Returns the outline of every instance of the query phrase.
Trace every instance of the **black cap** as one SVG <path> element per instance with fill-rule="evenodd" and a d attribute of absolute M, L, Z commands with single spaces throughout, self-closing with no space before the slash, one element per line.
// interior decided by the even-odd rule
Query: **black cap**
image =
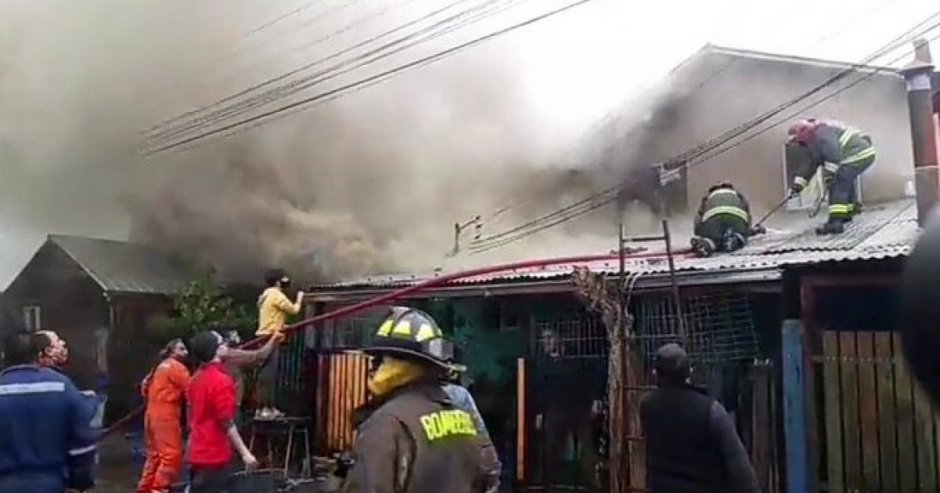
<path fill-rule="evenodd" d="M 221 335 L 214 331 L 206 331 L 198 334 L 191 339 L 189 344 L 190 352 L 198 363 L 208 363 L 214 359 L 219 347 L 223 344 L 224 340 Z"/>
<path fill-rule="evenodd" d="M 682 381 L 688 378 L 691 374 L 691 364 L 689 356 L 686 352 L 679 344 L 673 343 L 669 343 L 659 348 L 656 353 L 654 367 L 657 373 L 658 377 L 663 378 Z"/>

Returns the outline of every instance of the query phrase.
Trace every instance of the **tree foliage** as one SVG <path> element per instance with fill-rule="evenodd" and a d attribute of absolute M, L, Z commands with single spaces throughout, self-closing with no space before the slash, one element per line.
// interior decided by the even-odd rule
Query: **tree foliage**
<path fill-rule="evenodd" d="M 217 280 L 214 272 L 210 270 L 195 280 L 186 285 L 174 298 L 174 310 L 172 315 L 158 323 L 154 334 L 164 341 L 174 338 L 188 338 L 198 332 L 205 330 L 216 330 L 221 331 L 236 330 L 242 333 L 256 325 L 256 318 L 243 306 L 238 305 L 231 297 L 227 295 Z"/>

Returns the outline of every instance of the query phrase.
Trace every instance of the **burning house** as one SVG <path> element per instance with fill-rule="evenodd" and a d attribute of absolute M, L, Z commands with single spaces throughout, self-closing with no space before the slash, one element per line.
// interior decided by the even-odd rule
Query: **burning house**
<path fill-rule="evenodd" d="M 940 430 L 939 416 L 913 385 L 900 359 L 895 311 L 901 269 L 937 183 L 914 169 L 937 165 L 923 154 L 923 134 L 909 109 L 905 80 L 912 73 L 708 46 L 674 70 L 669 79 L 672 96 L 640 122 L 610 117 L 588 144 L 599 164 L 615 176 L 632 165 L 664 160 L 847 70 L 856 75 L 836 87 L 840 94 L 817 101 L 811 114 L 848 121 L 870 132 L 878 149 L 878 163 L 859 183 L 866 208 L 844 235 L 828 238 L 815 236 L 813 210 L 802 196 L 769 221 L 770 231 L 735 253 L 698 260 L 678 251 L 674 257 L 675 289 L 665 258 L 626 258 L 623 296 L 632 318 L 628 357 L 636 362 L 625 386 L 627 417 L 622 475 L 633 488 L 643 486 L 643 448 L 635 414 L 636 404 L 650 384 L 649 357 L 661 343 L 683 340 L 696 362 L 695 377 L 733 413 L 766 491 L 851 490 L 865 486 L 893 490 L 932 481 L 940 466 L 935 430 Z M 593 400 L 603 400 L 610 344 L 602 319 L 579 299 L 570 274 L 579 267 L 614 278 L 620 274 L 617 257 L 593 257 L 473 277 L 414 292 L 397 302 L 427 309 L 463 347 L 472 374 L 474 391 L 507 466 L 506 477 L 524 487 L 591 482 L 585 462 L 603 463 L 610 445 L 603 422 L 587 412 Z M 343 350 L 367 344 L 385 305 L 312 327 L 295 348 L 297 358 L 309 361 L 307 382 L 285 371 L 283 384 L 294 392 L 293 401 L 316 417 L 319 450 L 332 452 L 349 446 L 352 438 L 351 410 L 366 400 L 366 363 Z M 621 205 L 633 200 L 665 202 L 670 212 L 679 215 L 713 183 L 731 178 L 761 212 L 784 197 L 792 171 L 786 168 L 779 127 L 751 138 L 723 154 L 692 165 L 664 189 L 665 198 L 621 197 Z M 422 282 L 438 274 L 372 277 L 314 287 L 308 297 L 308 314 L 320 314 Z M 575 409 L 561 428 L 544 429 L 544 414 L 560 406 Z M 549 347 L 567 373 L 576 375 L 571 386 L 546 364 Z M 686 225 L 674 221 L 671 226 L 680 236 Z"/>

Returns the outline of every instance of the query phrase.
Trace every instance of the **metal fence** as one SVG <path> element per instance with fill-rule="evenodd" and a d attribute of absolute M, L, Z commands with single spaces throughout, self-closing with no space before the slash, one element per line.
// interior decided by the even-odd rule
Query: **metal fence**
<path fill-rule="evenodd" d="M 817 470 L 821 492 L 940 492 L 940 416 L 937 409 L 912 379 L 903 361 L 899 334 L 886 331 L 822 331 L 820 350 L 813 357 L 816 390 L 815 439 L 819 453 Z"/>

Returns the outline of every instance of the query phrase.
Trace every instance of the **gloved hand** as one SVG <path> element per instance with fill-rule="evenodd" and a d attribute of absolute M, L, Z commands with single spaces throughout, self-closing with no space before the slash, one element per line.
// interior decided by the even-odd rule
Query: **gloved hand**
<path fill-rule="evenodd" d="M 800 194 L 804 189 L 804 185 L 798 183 L 794 183 L 791 187 L 789 194 L 789 197 L 794 197 Z"/>

